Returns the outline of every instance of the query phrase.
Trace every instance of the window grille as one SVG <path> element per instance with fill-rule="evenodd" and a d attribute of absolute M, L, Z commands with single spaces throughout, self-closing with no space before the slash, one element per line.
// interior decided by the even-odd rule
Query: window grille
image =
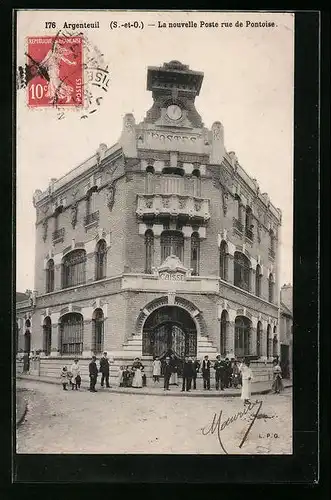
<path fill-rule="evenodd" d="M 81 354 L 83 350 L 83 318 L 81 314 L 75 313 L 70 313 L 63 316 L 61 321 L 60 328 L 61 341 L 60 350 L 61 354 Z"/>
<path fill-rule="evenodd" d="M 237 357 L 243 356 L 250 355 L 250 322 L 247 318 L 241 317 L 237 317 L 235 321 L 235 353 Z"/>
<path fill-rule="evenodd" d="M 234 285 L 247 291 L 249 291 L 250 285 L 250 263 L 248 259 L 245 255 L 240 252 L 235 252 L 234 257 Z"/>
<path fill-rule="evenodd" d="M 65 288 L 81 284 L 85 282 L 86 278 L 86 255 L 85 250 L 79 250 L 71 251 L 67 256 L 64 257 L 62 265 L 62 280 L 63 288 Z"/>
<path fill-rule="evenodd" d="M 257 336 L 256 343 L 257 341 L 256 348 L 256 353 L 259 358 L 262 354 L 262 327 L 261 322 L 258 322 L 257 327 Z"/>
<path fill-rule="evenodd" d="M 183 262 L 184 243 L 184 239 L 182 233 L 172 232 L 163 232 L 161 235 L 161 261 L 163 262 L 167 257 L 171 255 L 176 255 Z"/>
<path fill-rule="evenodd" d="M 153 260 L 154 246 L 154 236 L 152 231 L 148 230 L 145 234 L 145 273 L 150 274 L 152 273 Z"/>
<path fill-rule="evenodd" d="M 224 240 L 223 242 L 222 240 L 220 247 L 220 278 L 224 280 L 228 280 L 228 252 L 227 245 Z"/>
<path fill-rule="evenodd" d="M 51 351 L 51 345 L 52 327 L 51 320 L 48 316 L 44 321 L 43 330 L 43 350 L 46 355 L 50 355 Z"/>
<path fill-rule="evenodd" d="M 226 345 L 227 327 L 228 323 L 227 322 L 226 313 L 227 312 L 223 311 L 221 316 L 220 329 L 220 352 L 223 357 L 226 353 Z"/>
<path fill-rule="evenodd" d="M 100 309 L 96 309 L 94 319 L 92 320 L 92 324 L 93 342 L 92 349 L 94 353 L 99 354 L 103 352 L 104 346 L 104 320 L 103 311 Z"/>

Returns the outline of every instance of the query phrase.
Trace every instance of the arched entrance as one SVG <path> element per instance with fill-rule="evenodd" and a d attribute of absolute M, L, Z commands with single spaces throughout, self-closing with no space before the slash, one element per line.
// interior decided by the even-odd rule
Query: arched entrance
<path fill-rule="evenodd" d="M 143 327 L 143 355 L 157 356 L 161 358 L 172 353 L 178 358 L 182 359 L 186 356 L 196 356 L 197 352 L 197 332 L 195 323 L 189 313 L 185 310 L 176 306 L 164 306 L 157 309 L 150 314 L 146 320 Z"/>
<path fill-rule="evenodd" d="M 31 330 L 30 332 L 31 326 L 31 322 L 28 318 L 25 323 L 24 345 L 23 367 L 23 371 L 27 372 L 28 370 L 29 372 L 30 364 L 30 360 L 29 355 L 30 357 L 31 343 Z"/>

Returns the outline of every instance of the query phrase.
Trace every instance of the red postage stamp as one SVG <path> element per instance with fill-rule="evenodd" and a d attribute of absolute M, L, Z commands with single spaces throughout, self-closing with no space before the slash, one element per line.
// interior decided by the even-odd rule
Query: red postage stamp
<path fill-rule="evenodd" d="M 28 37 L 27 42 L 27 69 L 29 76 L 27 87 L 27 102 L 30 107 L 49 107 L 54 106 L 67 107 L 71 106 L 76 107 L 80 107 L 84 105 L 83 78 L 83 37 L 79 36 L 43 36 L 39 37 Z"/>

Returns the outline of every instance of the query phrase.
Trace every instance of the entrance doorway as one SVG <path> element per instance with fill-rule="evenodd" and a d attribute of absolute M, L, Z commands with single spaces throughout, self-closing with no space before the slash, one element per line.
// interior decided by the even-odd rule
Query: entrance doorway
<path fill-rule="evenodd" d="M 31 336 L 30 331 L 27 330 L 25 333 L 24 338 L 24 347 L 23 366 L 23 371 L 27 372 L 28 370 L 29 372 L 30 364 L 30 358 L 31 340 Z"/>
<path fill-rule="evenodd" d="M 156 356 L 162 358 L 173 353 L 178 359 L 183 360 L 185 356 L 196 356 L 197 352 L 197 333 L 195 324 L 189 313 L 185 310 L 176 306 L 164 306 L 154 311 L 147 319 L 143 328 L 143 355 Z"/>

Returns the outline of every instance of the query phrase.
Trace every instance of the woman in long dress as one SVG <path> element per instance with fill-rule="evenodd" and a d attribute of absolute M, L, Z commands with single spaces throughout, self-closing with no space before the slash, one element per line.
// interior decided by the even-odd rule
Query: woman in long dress
<path fill-rule="evenodd" d="M 283 390 L 283 385 L 281 372 L 282 372 L 281 368 L 278 362 L 275 362 L 273 369 L 273 378 L 272 389 L 274 392 L 275 393 L 280 393 L 281 390 Z"/>
<path fill-rule="evenodd" d="M 132 369 L 134 371 L 134 375 L 132 383 L 132 387 L 138 388 L 142 388 L 143 385 L 142 380 L 142 365 L 139 359 L 140 358 L 136 358 L 133 364 Z"/>
<path fill-rule="evenodd" d="M 161 362 L 158 357 L 156 357 L 152 364 L 153 366 L 153 378 L 154 382 L 159 382 L 159 378 L 161 374 Z"/>
<path fill-rule="evenodd" d="M 250 361 L 246 358 L 241 365 L 240 369 L 242 377 L 242 385 L 241 398 L 244 402 L 244 404 L 249 404 L 250 402 L 251 390 L 251 384 L 253 377 L 252 371 L 250 367 Z"/>
<path fill-rule="evenodd" d="M 172 367 L 172 373 L 170 378 L 169 385 L 177 385 L 178 387 L 178 367 L 176 358 L 174 354 L 171 355 L 170 363 Z"/>

